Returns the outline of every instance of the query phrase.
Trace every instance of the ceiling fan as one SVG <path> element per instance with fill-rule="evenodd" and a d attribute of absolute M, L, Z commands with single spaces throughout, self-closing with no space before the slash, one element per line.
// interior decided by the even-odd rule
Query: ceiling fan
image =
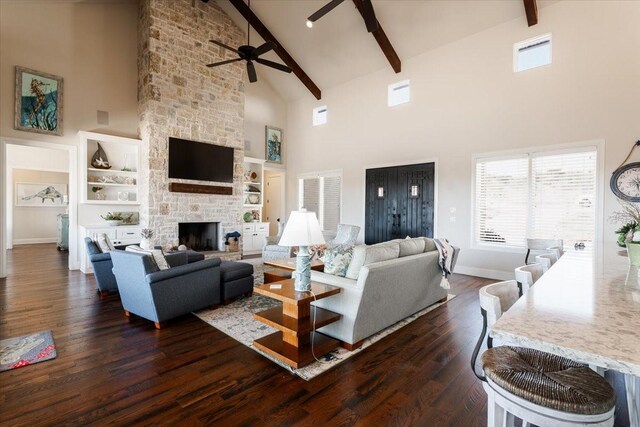
<path fill-rule="evenodd" d="M 253 83 L 257 81 L 257 76 L 254 61 L 258 63 L 284 72 L 291 73 L 291 69 L 285 65 L 268 60 L 260 58 L 260 56 L 272 50 L 276 47 L 275 43 L 268 41 L 261 45 L 256 47 L 250 45 L 250 25 L 247 21 L 247 44 L 240 46 L 236 49 L 216 40 L 210 40 L 212 43 L 238 54 L 238 58 L 226 60 L 206 65 L 208 67 L 214 67 L 245 60 L 246 64 L 249 81 Z M 249 8 L 250 6 L 250 0 L 249 1 Z"/>
<path fill-rule="evenodd" d="M 366 26 L 368 32 L 375 32 L 378 28 L 378 21 L 377 21 L 371 0 L 361 0 L 362 9 L 362 13 Z M 308 18 L 306 22 L 307 27 L 311 28 L 314 22 L 321 18 L 343 2 L 345 0 L 331 0 Z"/>

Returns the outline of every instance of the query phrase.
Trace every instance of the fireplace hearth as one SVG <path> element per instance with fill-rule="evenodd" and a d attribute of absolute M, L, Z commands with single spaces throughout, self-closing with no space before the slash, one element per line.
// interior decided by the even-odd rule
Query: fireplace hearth
<path fill-rule="evenodd" d="M 179 244 L 187 246 L 188 249 L 201 252 L 212 251 L 216 251 L 220 250 L 219 245 L 219 238 L 218 231 L 220 222 L 190 222 L 188 223 L 179 223 Z"/>

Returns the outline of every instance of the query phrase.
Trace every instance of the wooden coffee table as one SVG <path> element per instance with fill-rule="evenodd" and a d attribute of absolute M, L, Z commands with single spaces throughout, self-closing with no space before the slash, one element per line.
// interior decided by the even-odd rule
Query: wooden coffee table
<path fill-rule="evenodd" d="M 254 292 L 277 300 L 282 302 L 282 306 L 276 307 L 254 314 L 254 318 L 279 330 L 274 333 L 254 341 L 254 346 L 275 358 L 294 368 L 299 368 L 311 363 L 314 359 L 311 349 L 311 334 L 313 330 L 312 322 L 315 310 L 315 325 L 316 329 L 334 322 L 340 319 L 341 315 L 322 308 L 310 306 L 314 299 L 311 292 L 295 292 L 293 279 L 288 279 L 283 281 L 256 286 Z M 339 341 L 315 331 L 314 337 L 313 348 L 315 355 L 319 357 L 338 347 Z M 341 288 L 311 281 L 311 288 L 317 300 L 341 293 Z M 274 289 L 272 285 L 281 285 L 281 289 Z"/>

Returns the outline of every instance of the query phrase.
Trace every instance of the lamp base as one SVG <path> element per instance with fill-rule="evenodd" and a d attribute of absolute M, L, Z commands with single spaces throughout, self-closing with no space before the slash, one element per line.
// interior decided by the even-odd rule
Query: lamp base
<path fill-rule="evenodd" d="M 302 292 L 311 291 L 311 282 L 310 278 L 311 274 L 310 257 L 309 252 L 307 246 L 300 246 L 296 259 L 296 271 L 294 272 L 295 278 L 295 282 L 294 287 L 295 291 Z"/>

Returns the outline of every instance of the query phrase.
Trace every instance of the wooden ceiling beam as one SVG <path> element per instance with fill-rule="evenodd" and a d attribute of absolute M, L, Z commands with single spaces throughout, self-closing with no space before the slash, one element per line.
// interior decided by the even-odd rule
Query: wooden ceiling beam
<path fill-rule="evenodd" d="M 312 80 L 291 56 L 247 5 L 243 0 L 228 0 L 235 8 L 249 23 L 264 40 L 273 42 L 275 45 L 274 51 L 281 59 L 293 72 L 314 96 L 319 100 L 321 99 L 321 91 L 318 87 Z"/>
<path fill-rule="evenodd" d="M 536 0 L 523 0 L 526 15 L 529 28 L 530 27 L 536 25 L 538 22 L 538 12 Z"/>
<path fill-rule="evenodd" d="M 374 37 L 379 45 L 382 51 L 388 60 L 396 74 L 401 72 L 401 62 L 390 41 L 386 35 L 378 20 L 378 29 L 371 33 Z M 365 19 L 364 15 L 364 11 L 362 3 L 362 0 L 352 0 L 363 18 Z"/>

